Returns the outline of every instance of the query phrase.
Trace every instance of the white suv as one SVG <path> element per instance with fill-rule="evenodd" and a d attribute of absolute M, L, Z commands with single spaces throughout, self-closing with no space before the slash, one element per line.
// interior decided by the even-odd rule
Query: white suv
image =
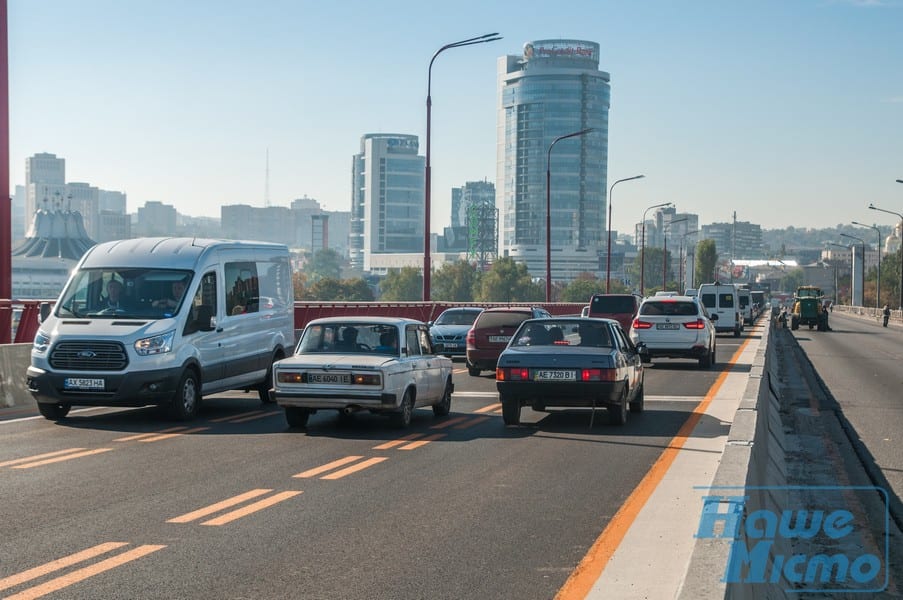
<path fill-rule="evenodd" d="M 687 296 L 661 296 L 644 299 L 630 329 L 631 340 L 636 344 L 643 343 L 647 349 L 642 355 L 645 362 L 650 362 L 653 356 L 673 358 L 697 358 L 701 368 L 711 367 L 716 361 L 716 336 L 713 321 L 718 319 L 717 315 L 709 316 L 705 308 L 696 298 Z"/>

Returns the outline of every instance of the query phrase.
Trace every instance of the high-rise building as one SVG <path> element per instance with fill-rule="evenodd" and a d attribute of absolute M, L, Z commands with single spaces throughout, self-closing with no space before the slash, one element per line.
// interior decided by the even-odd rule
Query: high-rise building
<path fill-rule="evenodd" d="M 583 40 L 551 39 L 525 43 L 523 55 L 510 55 L 498 58 L 497 199 L 501 220 L 500 233 L 502 254 L 524 263 L 535 277 L 545 277 L 547 171 L 550 175 L 551 267 L 553 280 L 570 281 L 582 272 L 600 273 L 607 244 L 606 202 L 608 136 L 608 116 L 610 101 L 609 74 L 599 70 L 599 44 Z M 594 132 L 561 141 L 549 152 L 555 138 L 593 127 Z"/>
<path fill-rule="evenodd" d="M 360 153 L 353 156 L 352 171 L 352 193 L 350 227 L 351 267 L 371 271 L 371 254 L 423 254 L 425 174 L 425 158 L 418 155 L 419 143 L 416 135 L 372 133 L 363 135 L 360 142 Z"/>
<path fill-rule="evenodd" d="M 762 239 L 761 225 L 748 222 L 731 222 L 713 223 L 702 226 L 698 239 L 714 239 L 718 256 L 723 259 L 754 259 L 763 258 L 764 253 Z"/>
<path fill-rule="evenodd" d="M 147 201 L 144 206 L 138 208 L 134 221 L 133 231 L 141 237 L 172 236 L 177 226 L 177 211 L 172 205 L 168 205 L 158 201 Z"/>

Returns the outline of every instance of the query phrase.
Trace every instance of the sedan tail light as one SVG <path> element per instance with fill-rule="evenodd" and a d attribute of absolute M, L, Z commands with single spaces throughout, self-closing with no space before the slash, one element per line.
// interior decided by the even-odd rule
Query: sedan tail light
<path fill-rule="evenodd" d="M 650 322 L 643 321 L 637 318 L 633 320 L 632 327 L 634 329 L 649 329 L 654 325 Z"/>
<path fill-rule="evenodd" d="M 528 381 L 530 378 L 529 373 L 529 369 L 517 367 L 513 368 L 503 368 L 499 367 L 496 371 L 496 375 L 497 381 Z"/>
<path fill-rule="evenodd" d="M 705 321 L 700 318 L 693 322 L 687 322 L 683 323 L 683 326 L 688 329 L 696 329 L 700 330 L 705 328 Z"/>
<path fill-rule="evenodd" d="M 593 368 L 591 369 L 582 369 L 580 372 L 581 381 L 587 382 L 594 381 L 603 381 L 612 382 L 617 380 L 617 370 L 609 368 Z"/>

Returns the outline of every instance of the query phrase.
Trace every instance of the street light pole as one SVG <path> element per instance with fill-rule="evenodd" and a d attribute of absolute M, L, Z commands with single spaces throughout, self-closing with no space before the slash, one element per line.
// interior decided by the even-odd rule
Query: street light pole
<path fill-rule="evenodd" d="M 644 296 L 644 276 L 645 254 L 645 231 L 646 215 L 649 210 L 672 205 L 672 202 L 664 202 L 666 203 L 657 204 L 646 208 L 643 213 L 642 228 L 641 264 L 640 291 L 640 295 Z"/>
<path fill-rule="evenodd" d="M 431 70 L 434 62 L 440 53 L 448 49 L 495 41 L 503 38 L 497 33 L 491 33 L 443 45 L 431 58 L 428 71 L 428 90 L 426 102 L 426 139 L 425 162 L 425 193 L 424 216 L 424 249 L 423 272 L 423 293 L 422 298 L 424 302 L 428 302 L 430 298 L 431 268 L 430 262 L 431 214 L 431 155 L 430 151 L 431 133 Z"/>
<path fill-rule="evenodd" d="M 860 291 L 862 295 L 862 302 L 865 303 L 864 294 L 865 272 L 865 240 L 848 234 L 840 233 L 841 236 L 859 241 L 862 252 L 862 256 L 861 260 L 862 266 L 862 282 Z M 851 272 L 851 289 L 853 281 Z M 851 304 L 857 299 L 854 297 Z M 851 290 L 851 296 L 852 294 L 852 288 Z"/>
<path fill-rule="evenodd" d="M 546 284 L 545 299 L 546 303 L 551 303 L 551 289 L 552 285 L 551 276 L 551 217 L 550 184 L 551 180 L 550 171 L 550 164 L 552 148 L 561 140 L 584 135 L 595 130 L 595 128 L 587 128 L 582 130 L 563 135 L 556 138 L 552 141 L 548 149 L 547 156 L 546 187 Z"/>
<path fill-rule="evenodd" d="M 688 247 L 685 242 L 687 236 L 699 233 L 699 229 L 691 231 L 682 234 L 679 252 L 679 286 L 678 293 L 683 294 L 684 290 L 684 280 L 683 280 L 685 253 L 688 253 Z"/>
<path fill-rule="evenodd" d="M 880 308 L 880 288 L 881 274 L 880 270 L 881 266 L 881 238 L 880 229 L 876 226 L 872 225 L 868 225 L 854 221 L 851 224 L 872 229 L 876 231 L 877 238 L 876 239 L 877 243 L 876 247 L 877 253 L 877 268 L 876 291 L 876 311 Z"/>
<path fill-rule="evenodd" d="M 667 235 L 664 230 L 670 230 L 670 227 L 676 223 L 687 221 L 687 216 L 679 219 L 673 220 L 666 224 L 663 228 L 663 235 L 664 241 L 662 261 L 663 259 L 663 280 L 662 291 L 665 291 L 667 287 L 667 282 L 666 282 L 668 266 L 667 253 Z"/>
<path fill-rule="evenodd" d="M 902 220 L 900 221 L 901 235 L 901 242 L 900 253 L 901 257 L 900 264 L 901 262 L 900 277 L 900 286 L 899 290 L 900 294 L 900 302 L 899 309 L 903 312 L 903 214 L 879 208 L 870 203 L 868 208 L 874 210 L 898 216 Z M 903 183 L 903 179 L 897 179 L 897 183 Z"/>
<path fill-rule="evenodd" d="M 834 268 L 834 281 L 835 291 L 834 304 L 838 304 L 837 303 L 839 299 L 838 282 L 836 262 L 832 260 Z M 850 252 L 851 267 L 852 265 L 852 248 L 853 244 L 845 245 L 828 242 L 828 245 L 843 248 Z M 851 284 L 850 288 L 851 290 L 851 296 L 852 294 L 852 267 L 850 276 Z M 850 303 L 852 306 L 852 298 Z"/>
<path fill-rule="evenodd" d="M 613 189 L 617 184 L 622 182 L 644 178 L 646 175 L 639 175 L 617 180 L 610 186 L 608 196 L 606 200 L 608 205 L 607 234 L 606 278 L 606 293 L 610 293 L 610 269 L 611 247 L 611 235 L 612 199 Z"/>

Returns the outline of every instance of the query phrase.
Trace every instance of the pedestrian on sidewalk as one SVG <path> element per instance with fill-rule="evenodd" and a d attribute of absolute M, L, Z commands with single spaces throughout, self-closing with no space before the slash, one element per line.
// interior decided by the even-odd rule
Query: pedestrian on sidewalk
<path fill-rule="evenodd" d="M 886 327 L 888 326 L 889 316 L 890 318 L 891 311 L 888 304 L 885 304 L 883 310 L 883 326 Z"/>

